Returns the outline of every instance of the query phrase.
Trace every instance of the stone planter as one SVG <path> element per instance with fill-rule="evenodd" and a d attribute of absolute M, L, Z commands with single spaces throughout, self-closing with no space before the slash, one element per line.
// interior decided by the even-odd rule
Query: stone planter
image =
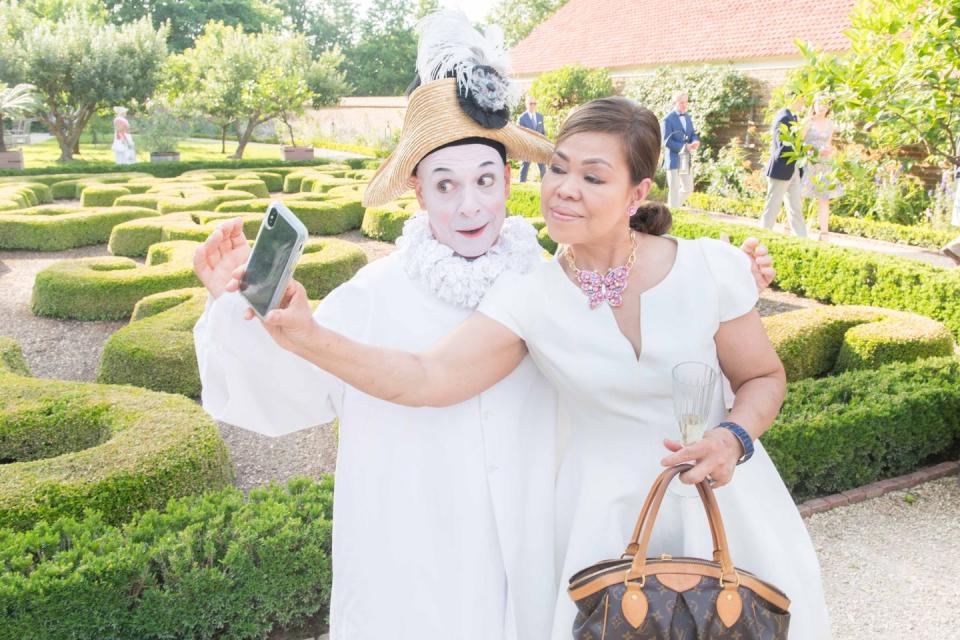
<path fill-rule="evenodd" d="M 285 161 L 305 161 L 314 159 L 314 148 L 311 146 L 282 146 L 281 149 L 282 159 Z"/>
<path fill-rule="evenodd" d="M 0 152 L 0 169 L 24 169 L 23 151 L 18 149 L 4 152 Z"/>
<path fill-rule="evenodd" d="M 164 151 L 166 152 L 151 152 L 150 157 L 150 162 L 176 162 L 180 161 L 180 153 L 175 151 L 170 152 Z"/>

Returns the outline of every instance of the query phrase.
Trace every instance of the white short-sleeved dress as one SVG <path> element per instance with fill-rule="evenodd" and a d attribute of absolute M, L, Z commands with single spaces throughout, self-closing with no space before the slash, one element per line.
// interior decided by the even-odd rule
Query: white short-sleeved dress
<path fill-rule="evenodd" d="M 714 338 L 720 323 L 747 314 L 756 304 L 757 293 L 745 254 L 715 239 L 679 240 L 675 263 L 662 282 L 641 294 L 642 351 L 638 359 L 606 303 L 591 311 L 584 295 L 555 259 L 524 275 L 505 274 L 487 295 L 477 310 L 503 324 L 524 340 L 535 363 L 560 393 L 561 454 L 556 497 L 557 535 L 557 567 L 562 567 L 552 637 L 569 639 L 576 609 L 565 591 L 570 575 L 596 562 L 622 554 L 648 491 L 662 468 L 660 460 L 668 453 L 661 441 L 666 437 L 680 439 L 672 407 L 672 368 L 681 361 L 696 360 L 719 366 Z M 753 459 L 737 468 L 733 482 L 717 491 L 734 563 L 781 588 L 792 599 L 790 640 L 818 640 L 829 637 L 829 626 L 817 559 L 809 535 L 790 495 L 763 446 L 758 441 Z M 712 557 L 712 546 L 706 518 L 698 498 L 668 494 L 659 516 L 648 555 Z M 711 421 L 715 425 L 724 419 L 723 393 L 716 389 Z"/>

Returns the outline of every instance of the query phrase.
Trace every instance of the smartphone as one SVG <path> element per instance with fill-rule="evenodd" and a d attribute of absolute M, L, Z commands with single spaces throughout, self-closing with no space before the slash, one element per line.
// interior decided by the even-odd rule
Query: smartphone
<path fill-rule="evenodd" d="M 278 305 L 302 252 L 308 233 L 304 224 L 281 202 L 273 202 L 269 206 L 261 225 L 239 286 L 239 291 L 246 299 L 258 317 L 262 319 Z"/>

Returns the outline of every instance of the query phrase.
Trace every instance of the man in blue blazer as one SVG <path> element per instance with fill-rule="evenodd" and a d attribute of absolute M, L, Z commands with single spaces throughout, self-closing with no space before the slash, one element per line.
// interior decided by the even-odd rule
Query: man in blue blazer
<path fill-rule="evenodd" d="M 782 109 L 777 113 L 773 126 L 769 160 L 766 171 L 768 182 L 768 189 L 765 207 L 761 216 L 761 223 L 764 228 L 771 229 L 779 214 L 785 195 L 789 222 L 795 234 L 799 237 L 807 237 L 806 223 L 802 211 L 802 169 L 798 170 L 793 160 L 783 156 L 787 152 L 792 151 L 792 146 L 780 139 L 780 125 L 794 126 L 798 119 L 796 113 L 804 108 L 803 97 L 793 96 L 791 105 Z"/>
<path fill-rule="evenodd" d="M 519 117 L 518 122 L 519 126 L 533 130 L 545 136 L 543 115 L 536 110 L 537 103 L 535 98 L 529 94 L 526 99 L 526 111 Z M 529 168 L 530 162 L 525 161 L 521 163 L 520 174 L 520 182 L 526 182 Z M 545 171 L 545 164 L 538 163 L 541 180 L 543 179 Z"/>
<path fill-rule="evenodd" d="M 665 117 L 663 123 L 663 142 L 668 151 L 667 157 L 668 205 L 673 208 L 682 206 L 689 194 L 693 192 L 694 185 L 691 155 L 700 146 L 700 138 L 687 111 L 688 97 L 687 92 L 679 91 L 673 95 L 674 110 Z"/>

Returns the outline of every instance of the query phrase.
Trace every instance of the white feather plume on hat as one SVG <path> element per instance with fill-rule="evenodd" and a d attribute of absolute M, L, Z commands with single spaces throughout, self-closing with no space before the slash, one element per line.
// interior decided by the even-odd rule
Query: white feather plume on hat
<path fill-rule="evenodd" d="M 459 87 L 465 94 L 469 93 L 470 81 L 477 66 L 491 67 L 505 79 L 509 78 L 509 57 L 504 45 L 503 34 L 499 27 L 490 26 L 482 34 L 475 29 L 465 14 L 458 10 L 443 10 L 427 16 L 418 23 L 417 27 L 420 38 L 416 65 L 419 78 L 424 83 L 447 77 L 456 77 Z"/>

